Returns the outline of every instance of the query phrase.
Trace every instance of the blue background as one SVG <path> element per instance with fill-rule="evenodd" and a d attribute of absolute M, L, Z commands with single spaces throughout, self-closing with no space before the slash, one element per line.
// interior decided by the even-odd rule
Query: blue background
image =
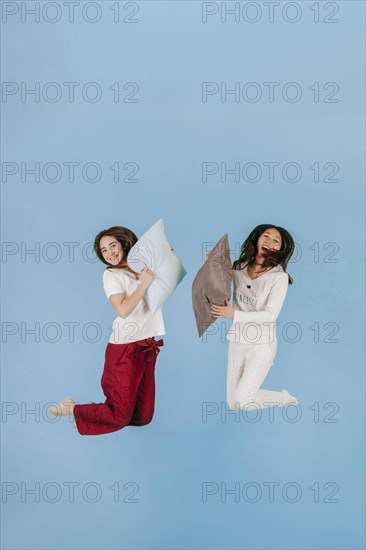
<path fill-rule="evenodd" d="M 313 2 L 298 2 L 303 11 L 299 22 L 289 24 L 278 14 L 270 24 L 266 10 L 258 22 L 236 21 L 229 15 L 225 24 L 217 13 L 202 23 L 202 2 L 138 1 L 137 23 L 114 23 L 109 1 L 99 3 L 103 17 L 93 25 L 81 18 L 81 5 L 75 9 L 75 23 L 69 23 L 65 6 L 59 22 L 21 22 L 19 12 L 2 24 L 2 79 L 7 82 L 59 82 L 64 93 L 59 102 L 21 102 L 19 93 L 2 104 L 3 163 L 96 162 L 104 169 L 99 182 L 82 181 L 79 168 L 74 183 L 68 181 L 66 169 L 58 182 L 21 180 L 19 174 L 2 180 L 3 242 L 14 243 L 15 253 L 2 258 L 3 307 L 2 401 L 14 404 L 14 414 L 2 416 L 2 483 L 19 483 L 19 491 L 3 503 L 2 545 L 7 549 L 223 549 L 364 549 L 364 232 L 364 54 L 364 1 L 337 2 L 339 23 L 324 23 L 331 10 L 319 2 L 320 22 L 314 23 Z M 97 437 L 83 437 L 71 428 L 73 419 L 46 417 L 47 404 L 71 395 L 78 402 L 104 401 L 100 383 L 106 346 L 115 315 L 102 289 L 103 264 L 80 251 L 100 230 L 117 224 L 131 228 L 138 236 L 162 217 L 167 236 L 189 272 L 163 309 L 166 333 L 157 364 L 156 412 L 152 424 Z M 300 402 L 298 422 L 286 421 L 278 408 L 271 423 L 267 408 L 255 423 L 252 414 L 219 416 L 226 399 L 227 342 L 218 333 L 201 341 L 197 335 L 191 303 L 191 284 L 206 252 L 223 234 L 228 232 L 234 260 L 245 237 L 260 222 L 285 226 L 297 243 L 297 254 L 287 267 L 294 280 L 278 320 L 278 353 L 263 387 L 273 389 L 287 388 Z M 299 182 L 286 182 L 278 171 L 274 183 L 263 174 L 259 182 L 220 180 L 219 174 L 202 183 L 202 163 L 269 162 L 297 162 L 303 169 Z M 265 95 L 256 103 L 215 95 L 202 102 L 201 85 L 206 81 L 228 84 L 258 81 Z M 83 100 L 77 90 L 74 104 L 67 101 L 63 81 L 98 82 L 104 93 L 96 104 Z M 287 102 L 278 92 L 272 104 L 266 99 L 264 82 L 298 82 L 303 92 L 300 102 Z M 109 86 L 116 82 L 138 82 L 138 103 L 114 103 Z M 29 488 L 57 482 L 63 494 L 52 504 L 53 491 L 36 503 L 31 495 L 21 502 L 20 483 Z M 54 321 L 60 328 L 59 340 L 52 343 L 53 331 L 36 343 L 31 335 L 21 340 L 21 322 L 31 329 L 37 321 L 41 328 Z M 108 166 L 133 162 L 139 165 L 138 182 L 114 182 Z M 339 165 L 338 182 L 324 182 L 325 170 L 317 183 L 309 166 L 333 162 Z M 229 489 L 251 483 L 262 491 L 255 503 L 255 493 L 225 496 L 220 484 Z M 288 502 L 281 492 L 288 482 L 297 483 L 302 491 L 298 502 Z M 324 103 L 324 83 L 338 82 L 337 103 Z M 82 327 L 91 322 L 102 328 L 97 342 L 82 337 Z M 93 492 L 83 499 L 81 489 L 92 481 L 103 491 L 100 500 L 92 504 Z M 297 342 L 291 329 L 286 340 L 281 330 L 286 323 L 296 323 L 300 330 Z M 69 502 L 66 482 L 79 482 L 74 502 Z M 209 481 L 217 492 L 203 502 L 202 485 Z M 128 481 L 137 485 L 136 503 L 122 501 L 130 492 Z M 20 254 L 21 245 L 45 251 L 38 257 Z M 203 420 L 202 410 L 209 401 L 219 411 Z M 309 86 L 320 83 L 321 100 L 315 103 Z M 268 497 L 267 482 L 279 483 L 272 503 Z M 76 322 L 74 343 L 69 341 L 66 322 Z M 66 242 L 76 242 L 74 262 L 69 259 Z M 114 503 L 111 485 L 120 483 L 120 500 Z M 6 323 L 13 323 L 19 332 L 5 338 Z M 40 418 L 20 412 L 40 406 Z M 58 243 L 59 260 L 50 261 L 55 250 L 48 243 Z M 319 503 L 310 486 L 319 483 Z M 314 339 L 315 323 L 319 328 L 319 342 Z M 121 18 L 133 10 L 121 7 Z"/>

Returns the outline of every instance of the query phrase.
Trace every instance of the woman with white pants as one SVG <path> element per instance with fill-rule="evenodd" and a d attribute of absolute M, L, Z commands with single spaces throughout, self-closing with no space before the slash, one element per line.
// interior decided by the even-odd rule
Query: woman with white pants
<path fill-rule="evenodd" d="M 283 228 L 267 224 L 263 224 L 254 228 L 241 247 L 240 257 L 233 264 L 234 297 L 233 306 L 226 300 L 226 306 L 211 305 L 211 310 L 213 317 L 233 318 L 233 322 L 227 334 L 228 344 L 227 399 L 230 408 L 234 410 L 264 408 L 274 406 L 295 405 L 299 402 L 284 389 L 280 391 L 262 389 L 261 386 L 273 364 L 277 349 L 276 321 L 285 299 L 289 284 L 293 284 L 293 280 L 286 270 L 286 266 L 294 250 L 294 242 L 290 234 Z"/>

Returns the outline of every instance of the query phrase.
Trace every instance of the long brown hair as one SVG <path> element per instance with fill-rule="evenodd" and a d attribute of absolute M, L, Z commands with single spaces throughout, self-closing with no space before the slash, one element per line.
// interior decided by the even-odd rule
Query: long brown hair
<path fill-rule="evenodd" d="M 251 266 L 254 264 L 258 249 L 257 248 L 257 244 L 260 237 L 265 231 L 272 228 L 277 230 L 280 233 L 282 241 L 280 251 L 272 251 L 266 255 L 262 265 L 265 268 L 270 266 L 274 267 L 278 265 L 282 266 L 284 272 L 286 272 L 289 278 L 289 284 L 293 284 L 294 280 L 287 272 L 286 269 L 287 264 L 293 254 L 295 247 L 294 240 L 287 230 L 281 227 L 269 224 L 261 224 L 254 228 L 242 245 L 239 258 L 233 262 L 233 269 L 243 269 L 247 265 Z"/>
<path fill-rule="evenodd" d="M 134 245 L 138 239 L 136 235 L 129 229 L 124 227 L 118 226 L 113 226 L 108 229 L 105 229 L 99 232 L 94 241 L 94 250 L 99 259 L 105 264 L 107 265 L 107 269 L 114 268 L 123 268 L 129 271 L 134 274 L 134 272 L 128 265 L 126 260 L 129 252 Z M 124 257 L 118 265 L 112 265 L 107 262 L 103 256 L 100 249 L 100 240 L 105 236 L 111 236 L 116 238 L 116 239 L 121 245 L 124 252 Z"/>

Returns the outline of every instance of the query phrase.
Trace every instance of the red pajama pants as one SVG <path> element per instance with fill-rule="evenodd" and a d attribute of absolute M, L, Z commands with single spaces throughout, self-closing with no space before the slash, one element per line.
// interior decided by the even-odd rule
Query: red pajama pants
<path fill-rule="evenodd" d="M 154 413 L 155 391 L 155 367 L 157 356 L 160 351 L 159 346 L 165 345 L 162 339 L 156 341 L 153 336 L 145 339 L 127 344 L 114 344 L 109 342 L 106 349 L 104 369 L 101 381 L 102 388 L 106 398 L 104 403 L 77 404 L 74 408 L 74 416 L 78 431 L 82 435 L 98 435 L 113 432 L 121 429 L 128 425 L 133 426 L 141 426 L 150 423 Z"/>

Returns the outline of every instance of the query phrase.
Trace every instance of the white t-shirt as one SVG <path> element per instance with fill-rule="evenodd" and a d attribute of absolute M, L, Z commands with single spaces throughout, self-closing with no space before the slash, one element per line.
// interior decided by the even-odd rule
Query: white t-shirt
<path fill-rule="evenodd" d="M 272 343 L 277 345 L 276 328 L 276 321 L 285 299 L 289 284 L 288 274 L 282 270 L 282 266 L 278 265 L 253 280 L 247 275 L 247 266 L 241 270 L 233 270 L 234 292 L 233 300 L 234 314 L 233 321 L 227 334 L 227 339 L 238 343 L 253 344 Z"/>
<path fill-rule="evenodd" d="M 117 317 L 112 326 L 112 333 L 108 342 L 115 344 L 126 344 L 154 336 L 165 335 L 165 328 L 161 307 L 157 312 L 153 313 L 149 310 L 146 300 L 142 297 L 137 304 L 134 310 L 125 318 Z M 132 273 L 122 268 L 107 268 L 103 274 L 103 285 L 108 301 L 111 294 L 124 293 L 127 298 L 132 294 L 140 283 Z"/>

